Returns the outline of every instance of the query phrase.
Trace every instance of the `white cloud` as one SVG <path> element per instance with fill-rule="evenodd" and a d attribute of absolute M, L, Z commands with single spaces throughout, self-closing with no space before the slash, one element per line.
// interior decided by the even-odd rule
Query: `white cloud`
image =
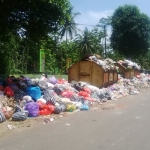
<path fill-rule="evenodd" d="M 94 19 L 99 21 L 101 17 L 102 19 L 104 17 L 105 18 L 112 15 L 113 11 L 111 10 L 106 10 L 102 12 L 90 11 L 88 12 L 89 16 L 89 17 L 93 17 Z"/>
<path fill-rule="evenodd" d="M 81 15 L 77 16 L 76 20 L 75 18 L 76 23 L 81 24 L 85 24 L 83 25 L 79 25 L 78 28 L 82 30 L 84 30 L 85 27 L 89 28 L 87 29 L 91 29 L 93 28 L 92 25 L 95 26 L 98 24 L 100 19 L 104 17 L 105 18 L 112 15 L 113 14 L 113 10 L 109 10 L 101 11 L 102 12 L 98 11 L 93 11 L 91 10 L 87 12 L 82 12 Z"/>

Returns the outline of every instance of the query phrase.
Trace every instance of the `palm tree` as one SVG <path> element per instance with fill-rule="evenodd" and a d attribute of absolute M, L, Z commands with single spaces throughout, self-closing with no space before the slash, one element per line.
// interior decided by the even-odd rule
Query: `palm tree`
<path fill-rule="evenodd" d="M 106 48 L 107 50 L 106 37 L 108 36 L 107 33 L 107 26 L 111 25 L 111 17 L 109 16 L 106 17 L 108 18 L 101 18 L 98 25 L 96 26 L 99 27 L 103 28 L 103 37 L 105 42 L 104 47 L 104 54 L 106 58 L 107 56 Z"/>
<path fill-rule="evenodd" d="M 95 30 L 89 31 L 86 27 L 85 30 L 84 30 L 82 35 L 78 34 L 77 33 L 77 38 L 75 40 L 76 44 L 77 43 L 79 50 L 79 58 L 83 58 L 82 57 L 86 55 L 84 54 L 93 54 L 95 53 L 100 54 L 102 51 L 102 45 L 100 43 L 101 35 L 100 37 L 101 32 L 99 32 L 97 28 L 93 29 Z"/>
<path fill-rule="evenodd" d="M 70 7 L 66 12 L 66 14 L 63 20 L 62 26 L 60 28 L 60 34 L 61 40 L 66 34 L 66 43 L 67 45 L 68 34 L 71 39 L 72 39 L 74 34 L 78 33 L 77 32 L 77 30 L 80 30 L 76 27 L 77 23 L 76 25 L 74 18 L 75 19 L 76 16 L 80 14 L 81 13 L 73 13 L 72 10 L 73 12 L 73 7 Z"/>
<path fill-rule="evenodd" d="M 74 34 L 78 33 L 77 32 L 77 30 L 80 30 L 75 26 L 78 25 L 74 22 L 76 21 L 74 20 L 76 16 L 80 14 L 81 13 L 73 13 L 72 10 L 73 12 L 73 7 L 68 7 L 70 8 L 66 11 L 66 15 L 64 15 L 64 20 L 63 18 L 62 26 L 60 28 L 60 36 L 61 40 L 66 34 L 66 47 L 67 49 L 67 44 L 68 36 L 68 34 L 71 39 L 72 39 Z M 62 48 L 61 51 L 61 73 L 62 71 L 62 58 L 63 60 L 62 55 Z"/>

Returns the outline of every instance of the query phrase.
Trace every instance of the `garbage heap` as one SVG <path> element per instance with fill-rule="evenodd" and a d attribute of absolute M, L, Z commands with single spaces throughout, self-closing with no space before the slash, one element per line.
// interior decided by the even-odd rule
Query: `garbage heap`
<path fill-rule="evenodd" d="M 120 60 L 117 62 L 125 67 L 125 68 L 130 69 L 135 69 L 140 70 L 141 68 L 141 66 L 136 63 L 126 59 L 124 60 Z"/>
<path fill-rule="evenodd" d="M 92 55 L 84 58 L 87 60 L 91 60 L 94 61 L 99 65 L 105 70 L 107 71 L 108 70 L 112 70 L 116 69 L 116 70 L 120 69 L 118 67 L 114 65 L 116 62 L 109 58 L 103 59 L 101 57 L 97 57 L 100 55 Z M 125 67 L 127 69 L 135 69 L 140 70 L 141 68 L 142 67 L 135 62 L 133 62 L 129 60 L 125 59 L 126 60 L 120 60 L 116 63 L 118 63 Z"/>
<path fill-rule="evenodd" d="M 55 114 L 59 114 L 66 111 L 71 112 L 78 110 L 89 110 L 93 105 L 102 103 L 108 100 L 113 100 L 125 96 L 138 93 L 142 90 L 144 90 L 150 87 L 150 75 L 142 73 L 137 77 L 130 79 L 125 79 L 120 76 L 119 75 L 118 82 L 106 88 L 102 88 L 100 89 L 87 83 L 83 82 L 75 82 L 69 83 L 64 79 L 56 79 L 55 77 L 47 78 L 42 74 L 41 78 L 32 79 L 21 76 L 18 78 L 12 76 L 4 80 L 0 80 L 0 123 L 1 123 L 8 119 L 14 121 L 21 121 L 25 120 L 29 117 L 36 117 L 46 115 Z"/>
<path fill-rule="evenodd" d="M 118 70 L 119 68 L 113 64 L 116 62 L 109 58 L 103 59 L 102 59 L 98 57 L 96 56 L 98 55 L 94 56 L 96 55 L 92 55 L 84 59 L 89 60 L 91 60 L 95 62 L 100 66 L 106 71 L 111 70 Z"/>

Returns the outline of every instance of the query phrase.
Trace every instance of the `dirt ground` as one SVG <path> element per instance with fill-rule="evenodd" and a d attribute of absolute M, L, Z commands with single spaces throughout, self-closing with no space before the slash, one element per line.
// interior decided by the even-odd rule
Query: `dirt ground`
<path fill-rule="evenodd" d="M 46 116 L 41 116 L 34 118 L 29 118 L 29 117 L 24 121 L 16 121 L 6 120 L 5 122 L 1 123 L 0 124 L 0 138 L 7 136 L 11 134 L 18 133 L 34 128 L 40 125 L 42 125 L 50 122 L 59 119 L 68 115 L 72 115 L 80 110 L 77 110 L 73 112 L 64 112 L 60 114 L 53 114 Z M 94 103 L 90 109 L 97 109 L 101 107 L 102 108 L 106 106 L 99 103 L 95 103 L 95 105 Z"/>
<path fill-rule="evenodd" d="M 46 116 L 41 116 L 34 118 L 28 118 L 24 121 L 15 121 L 7 120 L 3 123 L 0 124 L 0 139 L 4 137 L 11 135 L 9 134 L 14 134 L 24 132 L 24 131 L 32 129 L 37 127 L 38 126 L 48 123 L 52 122 L 50 121 L 54 121 L 58 119 L 59 119 L 68 115 L 73 115 L 73 114 L 78 112 L 80 110 L 77 110 L 73 112 L 64 112 L 60 114 L 54 114 Z M 90 110 L 94 110 L 99 109 L 105 110 L 114 109 L 115 105 L 110 103 L 111 101 L 110 102 L 95 104 L 90 108 Z"/>
<path fill-rule="evenodd" d="M 34 118 L 28 118 L 24 121 L 15 121 L 7 120 L 4 122 L 0 124 L 0 138 L 7 136 L 11 134 L 25 132 L 23 131 L 27 130 L 37 127 L 37 126 L 45 124 L 55 120 L 66 116 L 67 115 L 69 115 L 74 113 L 76 112 L 63 112 L 65 113 L 57 114 L 58 115 L 54 114 L 46 116 L 41 116 Z"/>

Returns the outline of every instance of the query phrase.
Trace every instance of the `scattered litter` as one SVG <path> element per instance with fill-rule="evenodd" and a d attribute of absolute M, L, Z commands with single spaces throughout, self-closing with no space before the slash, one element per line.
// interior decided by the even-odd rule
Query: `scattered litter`
<path fill-rule="evenodd" d="M 7 125 L 8 129 L 10 130 L 15 129 L 15 126 L 11 125 Z"/>
<path fill-rule="evenodd" d="M 54 122 L 54 118 L 50 118 L 51 123 L 53 120 Z"/>
<path fill-rule="evenodd" d="M 65 126 L 70 126 L 72 124 L 66 123 Z"/>

